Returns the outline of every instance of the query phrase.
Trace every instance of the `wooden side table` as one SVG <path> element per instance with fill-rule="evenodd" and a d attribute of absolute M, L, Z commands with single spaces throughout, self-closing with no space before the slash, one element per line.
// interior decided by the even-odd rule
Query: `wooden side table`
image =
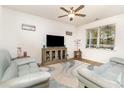
<path fill-rule="evenodd" d="M 77 60 L 81 60 L 81 51 L 74 51 L 74 59 Z"/>
<path fill-rule="evenodd" d="M 26 58 L 30 58 L 30 56 L 22 56 L 20 57 L 16 57 L 11 60 L 13 60 Z M 41 65 L 41 63 L 37 63 L 37 66 L 40 67 Z"/>
<path fill-rule="evenodd" d="M 11 60 L 13 60 L 25 58 L 29 58 L 31 56 L 24 56 L 26 57 L 22 56 L 20 57 L 16 57 Z"/>

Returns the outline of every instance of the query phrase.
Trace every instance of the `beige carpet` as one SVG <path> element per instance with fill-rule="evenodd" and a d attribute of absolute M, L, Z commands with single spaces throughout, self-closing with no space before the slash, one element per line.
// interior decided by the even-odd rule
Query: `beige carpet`
<path fill-rule="evenodd" d="M 41 69 L 46 71 L 50 72 L 52 77 L 51 77 L 50 81 L 56 80 L 54 81 L 57 83 L 53 83 L 52 81 L 52 85 L 49 86 L 54 87 L 63 87 L 78 88 L 79 87 L 79 83 L 77 78 L 73 75 L 73 70 L 77 67 L 81 65 L 83 66 L 81 67 L 85 67 L 84 68 L 88 66 L 90 64 L 85 63 L 75 60 L 73 61 L 66 62 L 62 63 L 64 62 L 60 63 L 51 65 L 49 65 L 45 67 L 41 67 Z M 58 83 L 57 85 L 55 84 Z"/>

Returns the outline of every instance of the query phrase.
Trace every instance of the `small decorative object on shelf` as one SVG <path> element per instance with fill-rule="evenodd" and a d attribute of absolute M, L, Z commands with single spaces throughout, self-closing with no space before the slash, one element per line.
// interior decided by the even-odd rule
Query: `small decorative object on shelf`
<path fill-rule="evenodd" d="M 27 52 L 25 50 L 23 53 L 24 58 L 25 57 L 27 57 Z"/>
<path fill-rule="evenodd" d="M 22 55 L 22 48 L 21 47 L 17 47 L 17 57 L 13 58 L 12 60 L 25 58 L 28 58 L 31 57 L 27 55 L 27 51 L 24 51 Z"/>
<path fill-rule="evenodd" d="M 17 47 L 17 57 L 22 57 L 22 48 L 21 47 Z"/>
<path fill-rule="evenodd" d="M 45 45 L 43 45 L 43 48 L 45 48 Z"/>

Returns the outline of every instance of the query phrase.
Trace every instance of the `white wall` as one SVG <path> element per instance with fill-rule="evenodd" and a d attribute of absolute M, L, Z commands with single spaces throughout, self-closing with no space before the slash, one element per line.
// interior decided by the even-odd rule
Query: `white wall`
<path fill-rule="evenodd" d="M 5 37 L 2 39 L 4 39 L 2 43 L 1 44 L 4 48 L 8 49 L 12 55 L 12 57 L 16 57 L 17 53 L 16 52 L 17 47 L 21 46 L 23 51 L 27 51 L 29 55 L 36 58 L 38 63 L 39 62 L 41 61 L 41 49 L 45 43 L 46 35 L 46 34 L 59 35 L 65 36 L 65 44 L 68 50 L 69 58 L 73 57 L 73 51 L 75 48 L 74 42 L 74 38 L 76 34 L 76 32 L 75 34 L 76 28 L 74 26 L 66 24 L 61 23 L 57 21 L 54 21 L 40 17 L 16 11 L 4 8 L 3 9 L 2 17 L 4 32 L 2 36 Z M 28 31 L 21 30 L 21 25 L 22 23 L 27 24 L 35 25 L 36 27 L 36 32 Z M 73 36 L 67 36 L 65 35 L 65 31 L 69 31 L 73 32 Z"/>
<path fill-rule="evenodd" d="M 84 25 L 78 28 L 77 38 L 80 39 L 81 39 L 81 43 L 80 47 L 83 53 L 82 57 L 88 59 L 96 61 L 106 63 L 104 62 L 108 62 L 109 58 L 114 56 L 119 57 L 120 57 L 124 58 L 124 14 L 119 15 L 115 16 L 100 20 Z M 116 24 L 116 31 L 115 46 L 115 50 L 111 50 L 99 49 L 91 49 L 85 48 L 86 40 L 86 29 L 89 28 L 96 27 L 109 24 L 114 24 L 112 23 Z"/>
<path fill-rule="evenodd" d="M 81 41 L 80 48 L 83 54 L 82 57 L 88 59 L 100 62 L 107 62 L 109 58 L 115 56 L 124 58 L 124 49 L 123 51 L 124 45 L 123 41 L 124 33 L 124 14 L 119 15 L 100 20 L 84 25 L 77 28 L 73 26 L 66 24 L 61 23 L 57 21 L 54 21 L 40 17 L 29 14 L 24 13 L 4 8 L 2 9 L 0 5 L 0 22 L 2 22 L 2 28 L 0 24 L 0 39 L 1 45 L 0 43 L 0 48 L 2 47 L 8 49 L 12 55 L 12 57 L 16 57 L 16 48 L 19 46 L 21 46 L 23 50 L 23 51 L 27 51 L 29 55 L 36 58 L 38 63 L 39 62 L 41 61 L 41 49 L 44 44 L 45 44 L 46 34 L 60 35 L 64 35 L 65 37 L 65 44 L 68 49 L 69 58 L 73 57 L 73 52 L 76 48 L 74 40 L 76 39 L 80 39 Z M 89 28 L 96 27 L 109 24 L 113 24 L 114 22 L 116 25 L 116 31 L 115 46 L 115 50 L 94 49 L 87 49 L 85 48 L 86 38 L 86 29 Z M 21 30 L 21 25 L 22 23 L 34 25 L 36 26 L 36 30 L 35 32 L 29 31 L 25 31 Z M 67 36 L 65 35 L 65 31 L 71 31 L 73 32 L 73 36 Z"/>
<path fill-rule="evenodd" d="M 1 43 L 3 38 L 2 37 L 2 31 L 3 33 L 2 28 L 2 7 L 0 5 L 0 41 Z M 1 44 L 0 46 L 1 48 Z"/>

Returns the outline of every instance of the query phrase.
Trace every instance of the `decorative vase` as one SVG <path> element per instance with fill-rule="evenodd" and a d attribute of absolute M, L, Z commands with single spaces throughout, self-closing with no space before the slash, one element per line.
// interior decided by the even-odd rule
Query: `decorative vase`
<path fill-rule="evenodd" d="M 28 52 L 24 51 L 23 56 L 26 57 L 27 57 L 27 53 Z"/>
<path fill-rule="evenodd" d="M 45 48 L 45 45 L 43 45 L 43 48 Z"/>
<path fill-rule="evenodd" d="M 21 47 L 17 47 L 17 57 L 22 57 L 22 51 Z"/>

